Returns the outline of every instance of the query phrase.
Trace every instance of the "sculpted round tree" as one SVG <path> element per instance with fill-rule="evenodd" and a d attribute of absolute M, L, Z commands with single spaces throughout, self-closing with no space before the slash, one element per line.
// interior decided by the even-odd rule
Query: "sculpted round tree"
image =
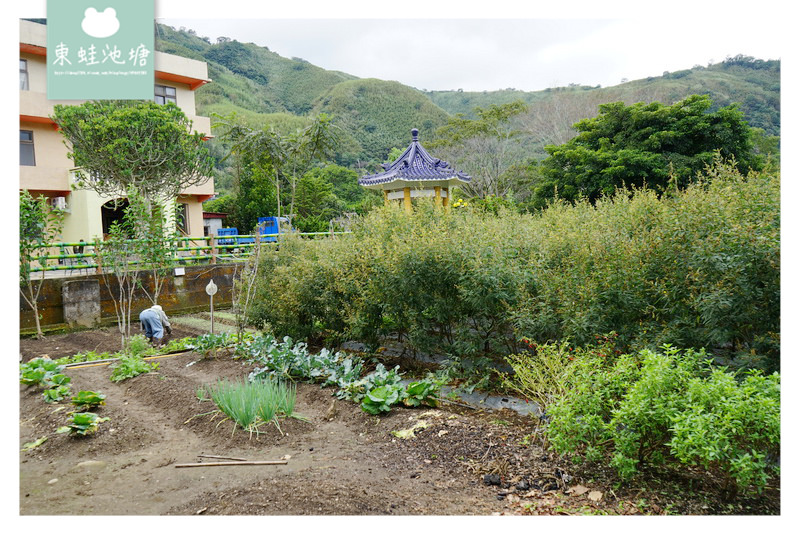
<path fill-rule="evenodd" d="M 184 188 L 206 182 L 211 174 L 213 163 L 201 133 L 191 132 L 192 123 L 175 104 L 160 105 L 150 101 L 91 101 L 77 106 L 56 105 L 53 119 L 60 129 L 70 150 L 69 157 L 76 163 L 77 186 L 92 190 L 104 196 L 115 197 L 135 189 L 148 203 L 175 198 Z"/>

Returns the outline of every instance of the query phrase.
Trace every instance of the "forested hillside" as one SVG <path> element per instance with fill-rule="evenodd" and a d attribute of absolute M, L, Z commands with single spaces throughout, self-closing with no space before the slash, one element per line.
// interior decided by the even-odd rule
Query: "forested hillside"
<path fill-rule="evenodd" d="M 780 135 L 780 61 L 774 60 L 765 61 L 749 57 L 737 56 L 706 67 L 698 65 L 690 69 L 673 72 L 664 72 L 662 76 L 632 81 L 623 80 L 620 85 L 605 88 L 576 85 L 533 92 L 520 91 L 510 88 L 496 91 L 466 92 L 459 90 L 426 92 L 432 101 L 449 113 L 473 116 L 475 107 L 485 108 L 493 104 L 502 104 L 520 100 L 530 105 L 533 110 L 549 107 L 553 99 L 560 99 L 562 108 L 596 109 L 598 103 L 621 101 L 630 104 L 642 101 L 659 101 L 665 104 L 671 104 L 691 94 L 708 94 L 714 102 L 713 110 L 738 102 L 751 126 L 763 129 L 769 135 Z"/>
<path fill-rule="evenodd" d="M 526 120 L 531 137 L 526 144 L 530 146 L 534 157 L 544 157 L 544 144 L 565 142 L 573 134 L 571 126 L 580 119 L 596 116 L 599 104 L 616 101 L 628 104 L 657 101 L 672 104 L 692 94 L 708 94 L 713 102 L 712 111 L 737 102 L 750 125 L 764 130 L 767 135 L 780 136 L 780 61 L 736 56 L 722 62 L 633 81 L 622 80 L 620 85 L 609 87 L 572 85 L 530 92 L 511 89 L 467 93 L 460 90 L 423 92 L 401 84 L 374 79 L 360 80 L 346 73 L 325 70 L 299 58 L 284 58 L 264 47 L 220 37 L 214 43 L 190 29 L 176 30 L 168 26 L 157 25 L 157 48 L 163 51 L 206 61 L 213 82 L 197 91 L 198 110 L 202 115 L 236 113 L 251 123 L 275 123 L 289 127 L 298 123 L 283 114 L 301 116 L 321 112 L 331 113 L 356 141 L 339 162 L 348 165 L 366 161 L 381 162 L 391 147 L 402 147 L 408 142 L 408 129 L 415 126 L 426 132 L 441 125 L 447 115 L 463 114 L 472 118 L 476 108 L 486 108 L 521 100 L 530 106 Z"/>
<path fill-rule="evenodd" d="M 433 130 L 446 122 L 448 114 L 434 104 L 419 90 L 394 82 L 374 79 L 362 80 L 344 73 L 324 70 L 299 58 L 284 58 L 266 48 L 221 37 L 214 43 L 190 30 L 179 31 L 163 25 L 157 25 L 157 48 L 162 51 L 206 61 L 212 83 L 197 90 L 196 99 L 198 112 L 202 115 L 227 115 L 233 112 L 252 126 L 270 124 L 280 131 L 292 131 L 304 122 L 295 118 L 323 112 L 333 115 L 345 136 L 338 162 L 349 166 L 383 161 L 391 148 L 407 144 L 411 127 L 417 127 L 432 134 Z"/>

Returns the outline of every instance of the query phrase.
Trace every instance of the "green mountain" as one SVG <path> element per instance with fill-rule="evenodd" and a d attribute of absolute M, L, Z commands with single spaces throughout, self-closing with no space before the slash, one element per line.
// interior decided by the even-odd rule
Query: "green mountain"
<path fill-rule="evenodd" d="M 324 112 L 332 115 L 345 134 L 344 149 L 339 162 L 347 165 L 383 161 L 392 147 L 406 146 L 413 126 L 430 133 L 447 121 L 448 113 L 438 107 L 422 92 L 399 83 L 374 79 L 361 80 L 341 72 L 325 70 L 299 58 L 286 59 L 264 47 L 222 38 L 212 44 L 208 38 L 198 36 L 191 30 L 176 30 L 168 26 L 156 24 L 156 48 L 161 51 L 207 62 L 211 82 L 196 91 L 196 104 L 198 113 L 206 116 L 235 114 L 251 125 L 269 124 L 281 131 L 291 131 L 304 123 L 303 117 Z"/>
<path fill-rule="evenodd" d="M 449 114 L 433 103 L 421 92 L 398 82 L 373 79 L 360 79 L 339 83 L 331 88 L 315 102 L 314 112 L 324 112 L 340 118 L 338 124 L 360 149 L 343 155 L 343 163 L 350 165 L 367 160 L 384 161 L 393 147 L 405 148 L 411 140 L 410 130 L 416 127 L 422 132 L 423 138 L 433 139 L 433 131 L 446 124 Z"/>
<path fill-rule="evenodd" d="M 478 92 L 450 91 L 430 91 L 426 93 L 434 103 L 451 114 L 463 114 L 468 117 L 473 117 L 475 107 L 485 108 L 493 104 L 502 104 L 521 99 L 534 108 L 544 105 L 556 97 L 573 101 L 573 105 L 584 103 L 623 101 L 628 105 L 641 101 L 659 101 L 665 104 L 672 104 L 692 94 L 708 94 L 714 102 L 713 111 L 737 102 L 751 126 L 761 128 L 769 135 L 780 135 L 780 60 L 761 60 L 745 56 L 736 56 L 717 64 L 673 72 L 664 72 L 662 76 L 624 82 L 619 85 L 605 88 L 574 85 L 532 92 L 527 92 L 510 89 Z"/>
<path fill-rule="evenodd" d="M 515 127 L 523 131 L 522 144 L 528 158 L 542 159 L 546 144 L 561 144 L 573 136 L 572 124 L 581 119 L 596 116 L 599 104 L 620 100 L 628 104 L 657 101 L 670 105 L 692 94 L 709 94 L 717 108 L 738 102 L 751 126 L 763 129 L 767 135 L 780 136 L 780 61 L 737 56 L 718 64 L 674 72 L 604 88 L 574 85 L 529 92 L 510 89 L 478 92 L 448 91 L 420 91 L 397 82 L 359 78 L 345 73 L 325 70 L 299 58 L 287 59 L 261 46 L 220 37 L 216 43 L 189 30 L 156 24 L 156 46 L 158 50 L 205 61 L 213 82 L 196 90 L 197 111 L 204 116 L 225 115 L 234 112 L 252 126 L 268 124 L 280 131 L 289 132 L 304 124 L 307 117 L 322 112 L 331 114 L 344 133 L 345 141 L 337 163 L 373 171 L 393 147 L 406 147 L 411 127 L 419 127 L 422 140 L 433 140 L 435 128 L 445 124 L 449 116 L 461 114 L 471 118 L 475 109 L 521 100 L 529 105 L 528 112 L 515 118 Z"/>

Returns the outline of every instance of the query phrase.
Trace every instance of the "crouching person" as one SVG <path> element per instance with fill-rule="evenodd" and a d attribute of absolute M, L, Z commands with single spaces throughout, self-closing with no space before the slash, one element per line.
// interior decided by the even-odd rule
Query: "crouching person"
<path fill-rule="evenodd" d="M 142 311 L 139 316 L 142 329 L 146 337 L 155 347 L 161 344 L 165 331 L 171 335 L 171 326 L 168 319 L 160 305 L 154 305 Z"/>

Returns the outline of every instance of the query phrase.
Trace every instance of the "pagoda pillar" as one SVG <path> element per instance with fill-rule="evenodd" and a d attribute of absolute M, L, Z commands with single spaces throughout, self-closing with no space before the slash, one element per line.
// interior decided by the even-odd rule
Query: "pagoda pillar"
<path fill-rule="evenodd" d="M 404 204 L 405 210 L 408 214 L 412 212 L 411 191 L 410 187 L 406 187 L 403 189 L 404 193 Z"/>
<path fill-rule="evenodd" d="M 387 206 L 390 204 L 389 197 L 389 191 L 385 189 L 383 191 L 384 201 L 384 205 Z"/>
<path fill-rule="evenodd" d="M 442 205 L 441 187 L 440 186 L 436 186 L 434 187 L 435 197 L 435 204 L 437 207 L 441 207 Z"/>
<path fill-rule="evenodd" d="M 450 195 L 449 192 L 449 188 L 444 188 L 444 190 L 447 194 L 448 195 L 443 198 L 442 199 L 442 203 L 446 212 L 449 212 L 450 204 L 449 199 Z"/>

